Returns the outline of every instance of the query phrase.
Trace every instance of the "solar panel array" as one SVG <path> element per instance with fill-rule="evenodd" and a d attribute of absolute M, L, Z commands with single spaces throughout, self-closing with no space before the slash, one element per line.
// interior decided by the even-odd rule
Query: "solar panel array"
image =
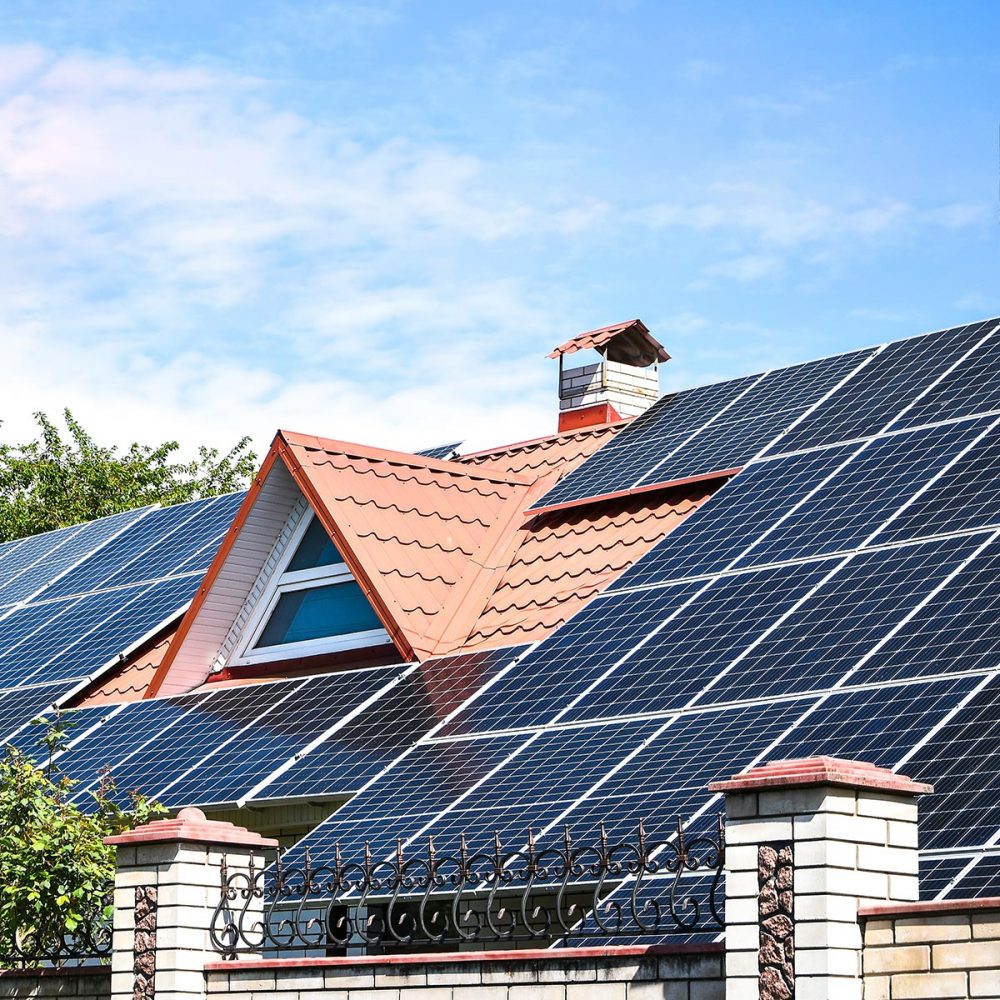
<path fill-rule="evenodd" d="M 994 320 L 665 398 L 549 493 L 538 505 L 549 506 L 743 466 L 738 476 L 566 625 L 501 669 L 441 725 L 293 849 L 292 864 L 309 848 L 314 861 L 327 861 L 336 841 L 351 861 L 369 840 L 375 855 L 391 853 L 398 833 L 408 846 L 430 834 L 444 853 L 465 833 L 471 850 L 488 846 L 496 828 L 511 848 L 520 847 L 529 825 L 543 848 L 569 823 L 578 842 L 589 838 L 603 819 L 613 836 L 625 836 L 643 816 L 653 837 L 666 836 L 675 812 L 689 817 L 693 829 L 704 829 L 722 806 L 706 789 L 710 781 L 767 760 L 821 754 L 864 759 L 934 784 L 937 792 L 921 803 L 926 895 L 997 892 L 1000 865 L 1000 488 L 995 472 L 1000 436 L 1000 321 Z"/>
<path fill-rule="evenodd" d="M 0 742 L 15 738 L 40 711 L 64 702 L 179 613 L 190 600 L 244 497 L 239 493 L 162 508 L 148 507 L 0 545 Z"/>

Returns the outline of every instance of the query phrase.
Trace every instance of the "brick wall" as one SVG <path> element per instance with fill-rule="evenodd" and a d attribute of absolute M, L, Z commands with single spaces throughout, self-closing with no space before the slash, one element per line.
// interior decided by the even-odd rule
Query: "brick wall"
<path fill-rule="evenodd" d="M 213 963 L 207 967 L 208 1000 L 338 1000 L 601 1000 L 726 1000 L 723 973 L 724 954 L 721 946 L 707 945 L 696 948 L 656 947 L 570 949 L 560 953 L 537 951 L 472 953 L 432 956 L 409 955 L 367 959 L 319 959 Z"/>
<path fill-rule="evenodd" d="M 64 997 L 73 1000 L 110 1000 L 110 969 L 106 967 L 88 968 L 46 969 L 31 972 L 18 970 L 0 970 L 0 997 L 22 1000 L 45 997 Z"/>
<path fill-rule="evenodd" d="M 865 1000 L 921 1000 L 925 998 L 1000 998 L 1000 898 L 868 908 L 861 912 L 864 929 L 864 962 Z"/>

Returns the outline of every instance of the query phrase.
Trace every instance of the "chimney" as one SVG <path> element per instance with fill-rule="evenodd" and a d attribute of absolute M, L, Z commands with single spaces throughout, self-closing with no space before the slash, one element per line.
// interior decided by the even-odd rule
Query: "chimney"
<path fill-rule="evenodd" d="M 651 335 L 641 320 L 637 319 L 577 335 L 552 351 L 547 357 L 559 359 L 559 432 L 571 431 L 639 415 L 651 406 L 659 396 L 659 364 L 669 360 L 669 354 Z M 602 357 L 602 361 L 573 368 L 564 367 L 564 356 L 592 348 Z"/>

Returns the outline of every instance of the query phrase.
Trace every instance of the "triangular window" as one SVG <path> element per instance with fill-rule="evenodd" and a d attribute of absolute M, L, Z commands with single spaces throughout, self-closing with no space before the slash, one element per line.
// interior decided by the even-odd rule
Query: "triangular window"
<path fill-rule="evenodd" d="M 389 641 L 388 634 L 320 521 L 310 514 L 300 524 L 287 549 L 288 553 L 247 624 L 232 663 L 243 664 L 291 658 L 379 645 Z"/>

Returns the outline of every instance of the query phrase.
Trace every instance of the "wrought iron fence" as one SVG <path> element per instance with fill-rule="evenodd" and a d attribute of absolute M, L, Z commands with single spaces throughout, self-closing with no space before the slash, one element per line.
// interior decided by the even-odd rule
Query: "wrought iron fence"
<path fill-rule="evenodd" d="M 94 912 L 85 915 L 73 931 L 68 931 L 60 921 L 58 927 L 32 926 L 20 928 L 13 935 L 0 937 L 0 968 L 37 968 L 110 963 L 112 950 L 113 886 L 109 885 L 102 901 Z"/>
<path fill-rule="evenodd" d="M 714 832 L 689 837 L 678 818 L 676 834 L 664 841 L 650 841 L 640 820 L 634 839 L 611 843 L 602 823 L 597 844 L 578 846 L 567 826 L 557 844 L 540 848 L 531 829 L 519 850 L 506 850 L 497 833 L 489 850 L 470 852 L 464 834 L 455 853 L 439 853 L 431 836 L 419 852 L 410 854 L 400 840 L 392 857 L 376 858 L 367 843 L 361 861 L 345 861 L 338 843 L 331 864 L 314 865 L 306 851 L 302 865 L 288 866 L 279 855 L 267 868 L 252 857 L 247 870 L 230 871 L 224 859 L 220 869 L 221 891 L 210 929 L 214 948 L 228 959 L 244 953 L 307 951 L 317 954 L 338 954 L 352 948 L 374 953 L 389 949 L 417 951 L 473 945 L 527 942 L 543 943 L 675 934 L 716 933 L 722 926 L 720 883 L 724 865 L 724 828 L 720 816 Z"/>

